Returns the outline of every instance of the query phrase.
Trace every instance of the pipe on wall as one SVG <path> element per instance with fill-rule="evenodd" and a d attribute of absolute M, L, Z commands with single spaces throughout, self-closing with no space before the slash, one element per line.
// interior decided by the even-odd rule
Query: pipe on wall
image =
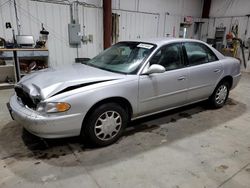
<path fill-rule="evenodd" d="M 112 42 L 112 0 L 103 0 L 103 18 L 104 34 L 104 49 L 105 49 L 111 46 Z"/>

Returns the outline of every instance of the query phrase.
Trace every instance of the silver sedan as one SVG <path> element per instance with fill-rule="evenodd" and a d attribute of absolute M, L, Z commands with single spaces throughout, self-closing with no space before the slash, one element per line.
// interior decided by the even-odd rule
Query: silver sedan
<path fill-rule="evenodd" d="M 235 88 L 241 78 L 240 63 L 237 59 L 226 57 L 213 48 L 201 41 L 185 39 L 163 38 L 138 41 L 129 41 L 119 42 L 84 64 L 76 64 L 62 68 L 54 69 L 52 68 L 34 73 L 24 77 L 15 85 L 15 93 L 10 99 L 8 106 L 12 117 L 31 133 L 44 138 L 54 138 L 76 136 L 81 136 L 88 139 L 97 145 L 104 146 L 115 142 L 121 135 L 128 122 L 132 120 L 157 113 L 204 100 L 209 100 L 211 105 L 216 108 L 222 107 L 225 103 L 231 89 Z"/>

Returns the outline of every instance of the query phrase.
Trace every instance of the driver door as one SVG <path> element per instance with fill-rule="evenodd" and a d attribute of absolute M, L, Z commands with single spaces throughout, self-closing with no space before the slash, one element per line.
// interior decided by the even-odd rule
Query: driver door
<path fill-rule="evenodd" d="M 155 112 L 160 111 L 182 105 L 187 102 L 187 93 L 188 73 L 188 69 L 185 67 L 183 59 L 182 46 L 180 43 L 176 43 L 167 45 L 158 50 L 154 56 L 150 59 L 148 67 L 153 64 L 159 64 L 165 67 L 166 71 L 163 73 L 159 73 L 147 75 L 140 75 L 139 82 L 139 115 L 142 115 Z"/>

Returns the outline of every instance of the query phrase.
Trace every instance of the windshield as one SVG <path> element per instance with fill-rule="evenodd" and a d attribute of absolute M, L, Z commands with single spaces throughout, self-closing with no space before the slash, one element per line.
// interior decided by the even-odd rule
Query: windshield
<path fill-rule="evenodd" d="M 97 56 L 87 62 L 86 64 L 92 66 L 102 69 L 114 72 L 123 73 L 128 74 L 137 72 L 143 61 L 148 57 L 155 47 L 155 45 L 147 43 L 133 42 L 121 42 L 114 45 L 101 53 Z"/>

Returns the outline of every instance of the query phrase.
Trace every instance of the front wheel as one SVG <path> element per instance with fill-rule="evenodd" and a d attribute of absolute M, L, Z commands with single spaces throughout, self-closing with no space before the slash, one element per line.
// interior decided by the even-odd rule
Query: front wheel
<path fill-rule="evenodd" d="M 210 98 L 210 104 L 215 108 L 221 108 L 225 103 L 228 97 L 229 93 L 229 83 L 227 82 L 223 82 L 219 83 L 215 90 L 214 91 L 214 92 Z"/>
<path fill-rule="evenodd" d="M 108 103 L 100 106 L 95 109 L 89 116 L 84 129 L 84 135 L 93 143 L 99 146 L 104 146 L 109 145 L 115 142 L 119 139 L 123 132 L 123 131 L 127 124 L 128 120 L 128 115 L 126 111 L 120 105 L 113 103 Z"/>

